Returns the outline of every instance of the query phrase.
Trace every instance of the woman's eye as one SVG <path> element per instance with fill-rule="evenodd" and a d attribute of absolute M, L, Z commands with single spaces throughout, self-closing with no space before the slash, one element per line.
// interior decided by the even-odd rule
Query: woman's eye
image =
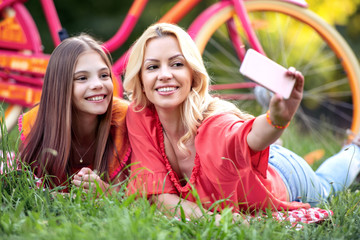
<path fill-rule="evenodd" d="M 145 68 L 148 70 L 153 70 L 158 68 L 158 66 L 156 65 L 150 65 Z"/>
<path fill-rule="evenodd" d="M 172 65 L 175 67 L 181 67 L 185 65 L 181 62 L 176 62 Z"/>

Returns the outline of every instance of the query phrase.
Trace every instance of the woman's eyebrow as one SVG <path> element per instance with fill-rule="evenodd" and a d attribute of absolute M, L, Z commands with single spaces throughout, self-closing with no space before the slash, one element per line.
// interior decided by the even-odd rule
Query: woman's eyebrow
<path fill-rule="evenodd" d="M 178 57 L 182 57 L 184 56 L 180 53 L 178 54 L 177 54 L 169 58 L 169 60 L 171 60 Z M 145 59 L 144 62 L 150 61 L 159 62 L 159 60 L 157 59 L 151 58 L 147 58 L 149 59 Z"/>
<path fill-rule="evenodd" d="M 177 54 L 169 58 L 169 60 L 171 60 L 178 57 L 182 57 L 184 56 L 180 53 L 178 54 Z"/>

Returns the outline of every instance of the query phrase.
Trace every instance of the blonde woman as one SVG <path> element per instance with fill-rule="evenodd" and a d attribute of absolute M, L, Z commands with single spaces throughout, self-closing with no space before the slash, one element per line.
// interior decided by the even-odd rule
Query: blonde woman
<path fill-rule="evenodd" d="M 269 208 L 274 210 L 306 208 L 328 198 L 334 187 L 335 193 L 350 185 L 360 171 L 360 150 L 358 145 L 352 144 L 348 149 L 329 159 L 315 172 L 310 167 L 303 159 L 286 149 L 272 144 L 279 138 L 293 117 L 302 99 L 304 78 L 298 71 L 290 70 L 286 72 L 297 80 L 290 98 L 285 100 L 275 94 L 271 100 L 268 114 L 255 117 L 242 112 L 231 103 L 209 96 L 208 89 L 210 80 L 197 47 L 187 33 L 176 25 L 161 23 L 149 27 L 133 46 L 126 71 L 124 86 L 132 101 L 127 114 L 127 124 L 130 141 L 133 149 L 132 162 L 133 162 L 131 187 L 133 192 L 139 191 L 149 197 L 165 210 L 180 212 L 175 210 L 179 203 L 188 217 L 199 217 L 203 214 L 196 200 L 195 190 L 203 207 L 208 209 L 215 204 L 218 211 L 226 207 L 231 207 L 234 212 Z"/>

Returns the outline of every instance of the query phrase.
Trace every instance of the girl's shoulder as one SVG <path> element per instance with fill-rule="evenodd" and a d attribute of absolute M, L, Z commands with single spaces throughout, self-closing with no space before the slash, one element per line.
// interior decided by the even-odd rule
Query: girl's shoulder
<path fill-rule="evenodd" d="M 29 135 L 30 131 L 36 120 L 37 115 L 39 107 L 39 105 L 37 105 L 27 112 L 20 115 L 18 119 L 18 124 L 19 132 L 21 132 L 21 140 L 24 142 L 27 136 Z"/>
<path fill-rule="evenodd" d="M 119 99 L 121 98 L 114 97 L 113 100 L 112 112 L 112 116 L 111 125 L 113 125 L 117 126 L 123 124 L 125 121 L 125 119 L 129 104 L 129 102 L 123 99 Z"/>

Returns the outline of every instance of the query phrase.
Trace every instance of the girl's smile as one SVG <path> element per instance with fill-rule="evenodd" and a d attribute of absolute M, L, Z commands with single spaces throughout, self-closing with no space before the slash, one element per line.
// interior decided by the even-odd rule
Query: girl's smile
<path fill-rule="evenodd" d="M 79 57 L 75 68 L 73 88 L 73 103 L 79 114 L 89 114 L 95 116 L 103 114 L 107 111 L 113 92 L 113 87 L 110 70 L 101 57 L 96 51 L 91 50 L 84 53 Z"/>

